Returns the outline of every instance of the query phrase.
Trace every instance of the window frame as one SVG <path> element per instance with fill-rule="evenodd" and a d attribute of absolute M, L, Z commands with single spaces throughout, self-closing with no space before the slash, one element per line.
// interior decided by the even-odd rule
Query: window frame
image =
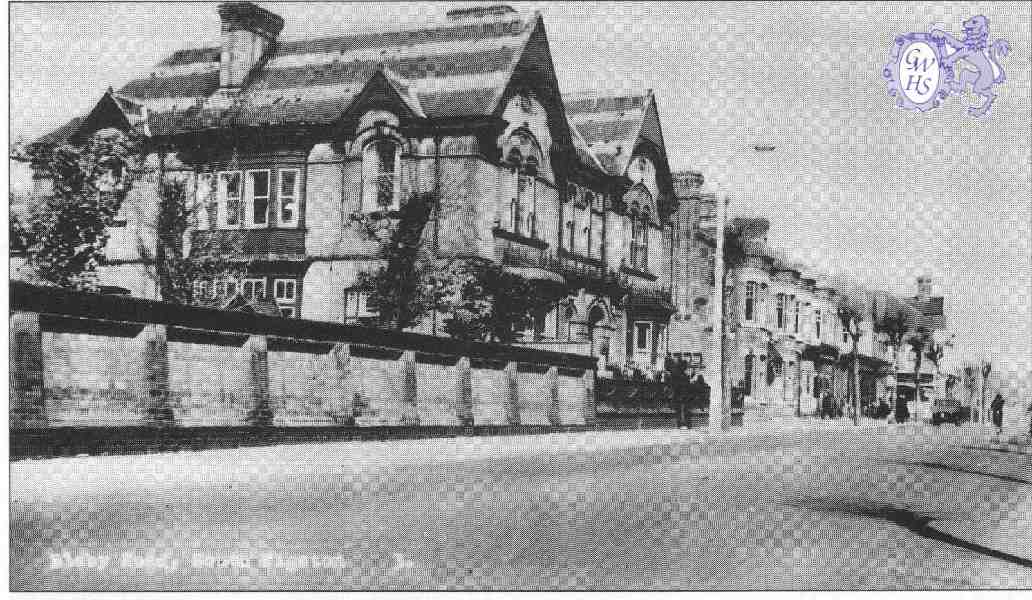
<path fill-rule="evenodd" d="M 218 228 L 218 212 L 217 205 L 218 201 L 217 178 L 214 173 L 206 171 L 195 172 L 194 185 L 194 210 L 197 215 L 195 221 L 198 232 Z M 211 222 L 210 207 L 207 200 L 214 198 L 216 206 L 216 221 L 214 228 Z M 206 181 L 205 186 L 207 193 L 203 198 L 201 194 L 202 186 L 201 184 L 202 180 Z M 213 188 L 213 181 L 215 181 L 215 188 Z"/>
<path fill-rule="evenodd" d="M 775 325 L 778 330 L 785 330 L 787 321 L 786 316 L 786 308 L 787 296 L 783 293 L 777 293 L 775 303 Z"/>
<path fill-rule="evenodd" d="M 357 322 L 361 319 L 371 318 L 377 316 L 377 312 L 369 308 L 369 293 L 358 289 L 351 288 L 345 290 L 344 307 L 344 315 L 345 323 L 353 323 Z"/>
<path fill-rule="evenodd" d="M 268 295 L 267 277 L 242 277 L 238 282 L 240 293 L 245 299 L 252 300 L 266 300 Z M 248 284 L 252 284 L 252 292 L 254 291 L 255 287 L 260 281 L 262 296 L 257 298 L 248 295 L 246 289 Z"/>
<path fill-rule="evenodd" d="M 360 211 L 364 213 L 399 210 L 401 198 L 400 180 L 402 145 L 399 141 L 391 137 L 379 136 L 369 140 L 362 146 L 361 161 L 361 168 Z M 377 186 L 372 198 L 366 197 L 370 189 L 368 160 L 370 155 L 376 157 L 377 163 L 376 173 L 373 177 L 377 183 L 385 172 L 380 164 L 379 154 L 373 148 L 380 144 L 391 144 L 394 148 L 394 168 L 391 178 L 393 188 L 391 202 L 385 205 L 380 203 L 379 187 Z"/>
<path fill-rule="evenodd" d="M 653 334 L 652 327 L 652 322 L 648 321 L 634 321 L 634 355 L 651 353 L 652 338 Z M 645 331 L 645 345 L 643 349 L 641 346 L 641 332 Z"/>
<path fill-rule="evenodd" d="M 244 204 L 244 220 L 243 227 L 249 229 L 265 229 L 270 227 L 270 211 L 273 197 L 272 193 L 273 185 L 272 170 L 268 168 L 262 169 L 249 169 L 245 171 Z M 255 210 L 255 201 L 258 196 L 255 196 L 252 175 L 264 173 L 266 178 L 266 194 L 263 196 L 266 202 L 264 223 L 255 223 L 254 218 L 258 214 Z"/>
<path fill-rule="evenodd" d="M 201 300 L 209 299 L 211 296 L 212 287 L 207 279 L 197 279 L 192 282 L 192 299 L 195 303 Z"/>
<path fill-rule="evenodd" d="M 297 167 L 278 168 L 276 182 L 276 222 L 278 227 L 297 228 L 300 224 L 300 206 L 301 184 L 301 169 Z M 289 197 L 292 203 L 293 218 L 290 220 L 283 220 L 284 197 L 282 183 L 284 173 L 293 173 L 294 177 L 293 194 Z"/>
<path fill-rule="evenodd" d="M 296 279 L 292 278 L 274 278 L 272 281 L 272 289 L 273 287 L 272 299 L 276 304 L 282 313 L 287 310 L 291 311 L 290 315 L 283 314 L 288 318 L 293 318 L 297 316 L 297 295 L 298 283 Z M 280 284 L 283 284 L 284 291 L 289 288 L 291 291 L 290 297 L 280 297 L 279 290 Z"/>
<path fill-rule="evenodd" d="M 745 284 L 743 307 L 743 320 L 750 323 L 756 321 L 757 305 L 757 299 L 759 288 L 758 283 L 754 281 L 747 281 Z"/>
<path fill-rule="evenodd" d="M 217 204 L 216 215 L 216 228 L 233 230 L 240 229 L 242 218 L 241 211 L 242 205 L 245 201 L 245 170 L 224 170 L 217 172 L 217 177 L 216 200 Z M 228 204 L 229 197 L 228 192 L 228 185 L 223 186 L 224 178 L 227 175 L 231 176 L 234 175 L 239 178 L 236 211 L 236 222 L 232 224 L 228 222 L 229 211 Z"/>

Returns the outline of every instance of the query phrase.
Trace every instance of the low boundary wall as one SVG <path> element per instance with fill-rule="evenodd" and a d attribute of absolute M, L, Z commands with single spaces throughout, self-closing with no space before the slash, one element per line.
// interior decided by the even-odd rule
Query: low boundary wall
<path fill-rule="evenodd" d="M 590 357 L 513 346 L 472 342 L 381 329 L 177 305 L 130 297 L 85 293 L 12 281 L 10 285 L 11 435 L 33 446 L 56 436 L 102 439 L 106 430 L 116 437 L 130 432 L 143 438 L 171 440 L 191 436 L 176 431 L 193 430 L 219 436 L 295 436 L 368 437 L 354 432 L 377 428 L 389 435 L 439 434 L 593 427 L 595 423 L 595 361 Z"/>

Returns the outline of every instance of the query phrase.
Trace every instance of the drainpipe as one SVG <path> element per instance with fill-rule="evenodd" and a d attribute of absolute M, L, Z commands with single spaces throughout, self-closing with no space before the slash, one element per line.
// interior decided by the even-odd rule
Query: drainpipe
<path fill-rule="evenodd" d="M 441 206 L 441 197 L 440 199 L 441 190 L 440 155 L 441 135 L 435 123 L 432 130 L 433 134 L 435 155 L 434 158 L 435 162 L 434 201 L 435 205 L 434 210 L 434 224 L 433 255 L 436 260 L 439 249 L 440 216 Z M 437 336 L 437 328 L 438 312 L 436 306 L 432 309 L 432 335 Z"/>

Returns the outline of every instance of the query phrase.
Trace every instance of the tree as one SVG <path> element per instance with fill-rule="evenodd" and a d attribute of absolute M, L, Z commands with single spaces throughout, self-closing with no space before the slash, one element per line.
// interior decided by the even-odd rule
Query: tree
<path fill-rule="evenodd" d="M 95 287 L 95 270 L 103 259 L 103 251 L 108 239 L 108 229 L 113 223 L 132 184 L 145 169 L 141 155 L 141 139 L 135 134 L 106 128 L 92 135 L 82 148 L 67 145 L 32 148 L 28 154 L 37 175 L 52 182 L 52 193 L 31 213 L 28 237 L 31 243 L 27 250 L 29 263 L 43 279 L 64 287 L 87 289 Z"/>
<path fill-rule="evenodd" d="M 385 264 L 374 272 L 359 275 L 359 285 L 379 308 L 378 322 L 381 326 L 401 330 L 417 325 L 427 315 L 444 314 L 444 333 L 459 339 L 508 343 L 516 339 L 517 331 L 528 326 L 534 314 L 547 304 L 548 298 L 529 281 L 489 261 L 475 258 L 441 258 L 431 255 L 427 228 L 436 197 L 432 194 L 415 194 L 396 212 L 383 211 L 351 215 L 354 222 L 369 238 L 380 241 Z"/>
<path fill-rule="evenodd" d="M 352 215 L 353 220 L 363 228 L 370 238 L 380 240 L 385 264 L 373 273 L 362 273 L 359 277 L 359 287 L 367 292 L 378 307 L 378 322 L 384 327 L 401 330 L 415 325 L 434 308 L 431 290 L 424 281 L 426 264 L 421 264 L 421 242 L 435 199 L 434 194 L 415 194 L 408 199 L 394 215 L 385 211 Z"/>
<path fill-rule="evenodd" d="M 178 304 L 195 304 L 203 299 L 194 297 L 194 283 L 203 280 L 208 281 L 227 276 L 237 277 L 246 271 L 246 263 L 239 261 L 234 261 L 233 257 L 239 249 L 239 245 L 229 240 L 210 236 L 204 241 L 195 236 L 188 247 L 186 241 L 194 211 L 185 182 L 178 179 L 165 179 L 158 184 L 158 202 L 157 242 L 154 256 L 161 300 Z"/>
<path fill-rule="evenodd" d="M 896 405 L 895 410 L 898 417 L 905 413 L 905 404 L 901 402 L 898 393 L 899 362 L 898 357 L 902 349 L 911 324 L 911 313 L 906 304 L 891 298 L 885 312 L 881 317 L 874 320 L 874 330 L 886 337 L 894 349 L 894 356 L 893 365 L 896 388 L 893 392 Z"/>
<path fill-rule="evenodd" d="M 920 402 L 921 398 L 921 393 L 920 376 L 923 359 L 926 354 L 926 350 L 934 340 L 932 333 L 927 327 L 919 323 L 912 330 L 907 339 L 907 344 L 915 354 L 914 365 L 915 402 Z"/>
<path fill-rule="evenodd" d="M 852 408 L 854 425 L 859 425 L 859 383 L 858 360 L 858 345 L 862 332 L 861 325 L 865 314 L 863 297 L 861 291 L 847 293 L 837 304 L 837 315 L 852 341 L 851 363 L 850 404 Z"/>
<path fill-rule="evenodd" d="M 492 263 L 478 261 L 459 265 L 454 264 L 450 269 L 437 270 L 437 278 L 442 273 L 456 272 L 457 276 L 445 275 L 448 282 L 439 287 L 447 293 L 438 296 L 438 309 L 448 315 L 444 322 L 445 332 L 456 338 L 477 341 L 490 341 L 509 343 L 516 340 L 518 332 L 532 326 L 534 315 L 550 307 L 552 299 L 530 281 L 518 275 L 506 272 L 503 267 Z"/>

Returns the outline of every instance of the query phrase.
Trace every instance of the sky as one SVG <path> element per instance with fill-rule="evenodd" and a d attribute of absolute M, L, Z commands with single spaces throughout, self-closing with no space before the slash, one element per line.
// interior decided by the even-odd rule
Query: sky
<path fill-rule="evenodd" d="M 657 96 L 671 168 L 702 171 L 708 188 L 729 198 L 732 215 L 763 215 L 772 221 L 769 242 L 822 271 L 852 277 L 870 286 L 912 296 L 917 275 L 932 275 L 936 293 L 944 295 L 957 358 L 991 358 L 1004 370 L 1027 371 L 1032 363 L 1032 295 L 1030 225 L 1032 219 L 1030 70 L 1030 3 L 533 3 L 511 2 L 521 12 L 541 11 L 562 92 L 592 91 L 637 93 L 652 88 Z M 178 48 L 217 45 L 219 25 L 214 3 L 27 3 L 10 5 L 10 138 L 32 139 L 89 110 L 109 85 L 118 88 Z M 941 108 L 920 114 L 895 108 L 881 75 L 896 34 L 927 31 L 934 24 L 960 37 L 962 21 L 978 13 L 990 18 L 990 39 L 1007 39 L 1012 53 L 1002 61 L 1007 76 L 990 115 L 978 120 L 965 114 L 974 97 L 950 97 Z M 446 10 L 471 3 L 313 4 L 262 2 L 287 21 L 282 37 L 291 38 L 424 25 L 442 20 Z M 756 144 L 776 146 L 773 152 L 755 153 Z"/>

